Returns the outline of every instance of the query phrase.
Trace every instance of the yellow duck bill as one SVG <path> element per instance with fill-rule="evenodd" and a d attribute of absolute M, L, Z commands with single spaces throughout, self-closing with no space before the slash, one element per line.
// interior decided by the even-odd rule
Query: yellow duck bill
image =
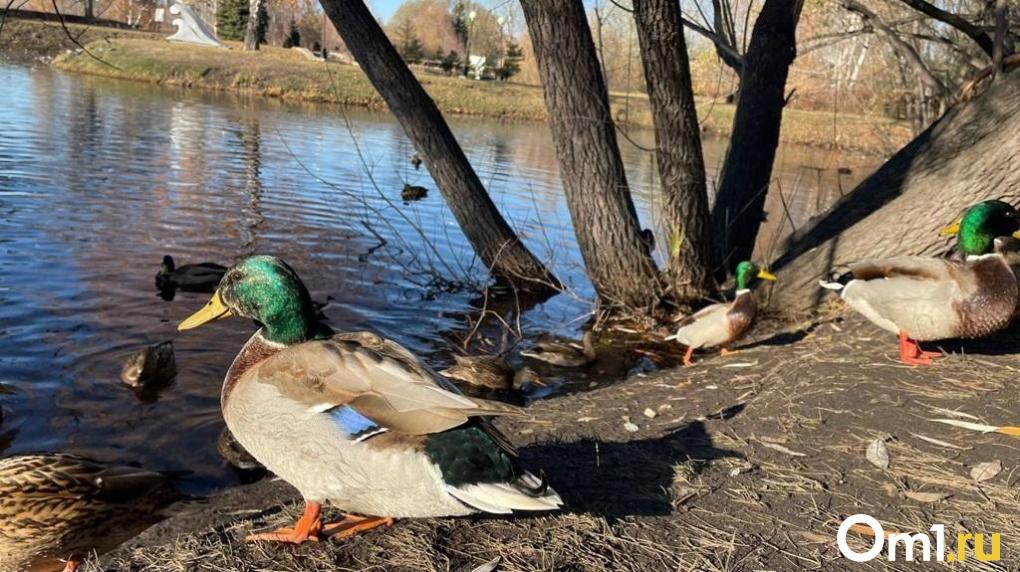
<path fill-rule="evenodd" d="M 760 270 L 757 276 L 760 279 L 771 281 L 777 281 L 777 277 L 773 274 L 765 270 Z"/>
<path fill-rule="evenodd" d="M 178 325 L 178 330 L 181 331 L 192 329 L 211 321 L 232 316 L 230 309 L 223 303 L 219 291 L 217 290 L 207 304 L 187 318 Z"/>

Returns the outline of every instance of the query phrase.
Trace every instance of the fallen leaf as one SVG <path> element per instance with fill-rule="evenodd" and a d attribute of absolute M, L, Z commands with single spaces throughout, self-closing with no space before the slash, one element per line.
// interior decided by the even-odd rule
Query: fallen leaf
<path fill-rule="evenodd" d="M 883 439 L 876 439 L 870 443 L 866 451 L 866 459 L 878 468 L 884 469 L 888 468 L 890 463 L 890 458 L 888 450 Z"/>
<path fill-rule="evenodd" d="M 792 450 L 784 446 L 775 443 L 771 443 L 764 441 L 758 441 L 762 446 L 778 451 L 785 454 L 797 457 L 803 457 L 807 456 L 806 454 Z"/>
<path fill-rule="evenodd" d="M 998 460 L 987 462 L 983 462 L 976 465 L 970 470 L 970 476 L 977 482 L 981 482 L 989 480 L 998 475 L 1002 470 L 1002 463 Z"/>
<path fill-rule="evenodd" d="M 473 572 L 493 572 L 499 564 L 501 557 L 498 556 L 493 559 L 485 563 L 478 566 L 471 571 Z"/>
<path fill-rule="evenodd" d="M 633 423 L 628 417 L 624 417 L 624 429 L 629 432 L 636 432 L 640 430 L 639 426 Z"/>
<path fill-rule="evenodd" d="M 948 498 L 952 495 L 946 493 L 926 492 L 910 491 L 905 491 L 904 494 L 907 498 L 920 502 L 927 503 L 934 503 Z"/>
<path fill-rule="evenodd" d="M 654 418 L 657 416 L 657 412 L 654 410 L 650 408 L 646 408 L 643 413 L 646 417 L 651 418 L 649 419 Z"/>
<path fill-rule="evenodd" d="M 873 538 L 875 537 L 875 532 L 871 527 L 864 524 L 853 524 L 847 529 L 861 535 Z M 882 530 L 883 528 L 884 536 L 887 538 L 894 534 L 898 534 L 896 531 L 887 529 L 883 524 Z"/>

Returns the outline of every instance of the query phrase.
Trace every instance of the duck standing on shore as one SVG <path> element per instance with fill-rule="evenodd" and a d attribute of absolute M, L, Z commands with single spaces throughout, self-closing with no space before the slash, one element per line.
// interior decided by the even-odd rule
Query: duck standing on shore
<path fill-rule="evenodd" d="M 183 331 L 229 315 L 254 319 L 261 327 L 243 347 L 226 374 L 220 400 L 227 426 L 240 444 L 268 469 L 298 489 L 306 501 L 304 514 L 293 528 L 253 535 L 249 539 L 301 543 L 325 536 L 344 537 L 393 522 L 393 518 L 456 516 L 478 513 L 508 514 L 515 510 L 542 511 L 561 507 L 561 499 L 543 480 L 521 468 L 511 445 L 484 417 L 517 413 L 515 406 L 465 396 L 433 373 L 403 346 L 371 334 L 348 333 L 334 336 L 318 322 L 307 289 L 292 268 L 274 256 L 252 256 L 228 271 L 209 303 L 178 326 Z M 323 524 L 320 511 L 326 502 L 348 513 L 342 521 Z"/>
<path fill-rule="evenodd" d="M 777 277 L 749 261 L 743 261 L 736 267 L 736 296 L 732 302 L 712 304 L 681 320 L 675 334 L 665 340 L 675 340 L 687 347 L 683 360 L 684 366 L 691 366 L 693 353 L 697 349 L 708 347 L 720 347 L 720 354 L 724 356 L 731 353 L 727 346 L 739 340 L 749 331 L 757 316 L 758 305 L 752 289 L 760 280 L 775 281 Z"/>
<path fill-rule="evenodd" d="M 1012 318 L 1018 299 L 1017 281 L 1006 258 L 1009 237 L 1020 238 L 1020 223 L 1016 209 L 1008 203 L 994 200 L 973 205 L 959 222 L 957 247 L 965 257 L 964 261 L 918 256 L 906 256 L 857 262 L 835 272 L 829 279 L 820 281 L 823 288 L 841 291 L 841 298 L 876 325 L 899 336 L 899 357 L 903 363 L 923 366 L 942 354 L 922 350 L 917 342 L 957 338 L 977 338 L 986 336 L 1006 327 Z"/>
<path fill-rule="evenodd" d="M 0 571 L 51 570 L 77 571 L 82 558 L 93 551 L 104 554 L 158 520 L 157 512 L 179 496 L 165 475 L 132 467 L 109 465 L 68 454 L 51 453 L 21 455 L 0 459 Z"/>

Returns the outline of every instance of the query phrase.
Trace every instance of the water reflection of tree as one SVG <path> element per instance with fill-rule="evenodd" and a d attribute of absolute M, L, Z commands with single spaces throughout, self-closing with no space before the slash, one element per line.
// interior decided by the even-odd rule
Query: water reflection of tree
<path fill-rule="evenodd" d="M 265 222 L 265 218 L 262 213 L 261 199 L 263 190 L 261 178 L 262 157 L 260 125 L 256 115 L 251 115 L 245 119 L 240 133 L 243 151 L 245 186 L 245 193 L 247 197 L 247 203 L 242 209 L 242 249 L 248 255 L 258 252 L 259 248 L 259 232 Z"/>

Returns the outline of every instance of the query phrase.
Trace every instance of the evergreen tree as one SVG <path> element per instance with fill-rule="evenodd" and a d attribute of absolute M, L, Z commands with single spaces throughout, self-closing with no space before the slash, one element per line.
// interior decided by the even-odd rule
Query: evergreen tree
<path fill-rule="evenodd" d="M 249 0 L 220 0 L 217 12 L 217 36 L 221 39 L 228 40 L 243 41 L 246 33 L 249 10 Z M 265 43 L 265 36 L 268 23 L 268 15 L 264 7 L 259 11 L 258 33 L 260 43 Z"/>
<path fill-rule="evenodd" d="M 496 69 L 496 74 L 499 80 L 505 81 L 520 72 L 520 63 L 523 59 L 523 50 L 517 43 L 511 40 L 507 45 L 506 52 L 500 67 Z"/>
<path fill-rule="evenodd" d="M 300 32 L 295 22 L 291 20 L 289 33 L 283 42 L 283 48 L 289 48 L 296 47 L 301 45 L 301 41 Z"/>

